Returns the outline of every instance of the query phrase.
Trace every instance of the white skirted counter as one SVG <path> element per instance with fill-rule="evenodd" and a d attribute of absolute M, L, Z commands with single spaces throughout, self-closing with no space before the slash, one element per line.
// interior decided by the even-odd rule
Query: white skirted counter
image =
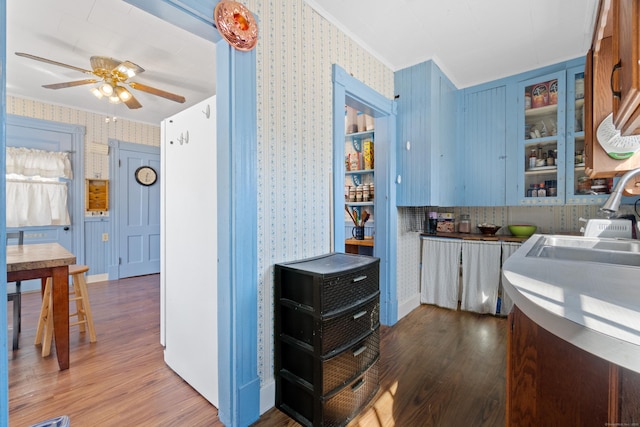
<path fill-rule="evenodd" d="M 459 302 L 461 310 L 481 313 L 506 315 L 513 305 L 510 298 L 502 290 L 500 284 L 502 263 L 520 246 L 522 239 L 507 236 L 503 239 L 498 237 L 456 233 L 440 233 L 436 235 L 422 235 L 421 304 L 432 304 L 456 310 Z M 501 298 L 500 311 L 497 304 L 499 296 Z"/>

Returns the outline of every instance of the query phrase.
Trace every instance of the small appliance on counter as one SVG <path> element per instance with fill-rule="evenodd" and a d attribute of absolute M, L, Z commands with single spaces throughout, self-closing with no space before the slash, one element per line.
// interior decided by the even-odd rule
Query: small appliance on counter
<path fill-rule="evenodd" d="M 585 237 L 595 237 L 618 238 L 633 238 L 633 225 L 631 220 L 627 219 L 589 219 L 582 230 Z"/>

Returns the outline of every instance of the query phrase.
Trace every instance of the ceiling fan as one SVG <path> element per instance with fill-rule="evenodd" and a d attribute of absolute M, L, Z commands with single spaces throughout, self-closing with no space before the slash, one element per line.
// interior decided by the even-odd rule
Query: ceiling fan
<path fill-rule="evenodd" d="M 130 61 L 122 61 L 108 57 L 100 56 L 91 56 L 90 61 L 92 71 L 26 53 L 16 52 L 16 55 L 27 58 L 75 70 L 86 74 L 95 76 L 95 78 L 43 85 L 44 88 L 53 89 L 58 89 L 98 83 L 90 90 L 98 98 L 107 97 L 111 103 L 124 103 L 129 109 L 136 109 L 142 106 L 129 90 L 122 85 L 127 85 L 131 88 L 181 103 L 185 103 L 185 97 L 175 94 L 140 83 L 127 81 L 131 78 L 145 71 L 144 69 Z"/>

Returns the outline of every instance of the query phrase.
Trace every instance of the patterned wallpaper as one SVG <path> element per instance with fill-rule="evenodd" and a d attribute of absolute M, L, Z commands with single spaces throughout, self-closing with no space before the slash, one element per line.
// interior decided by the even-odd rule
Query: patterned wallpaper
<path fill-rule="evenodd" d="M 110 138 L 126 142 L 155 146 L 160 146 L 160 127 L 119 119 L 114 120 L 109 116 L 36 101 L 8 96 L 6 102 L 7 114 L 22 116 L 70 124 L 82 125 L 86 128 L 85 143 L 85 178 L 94 178 L 109 179 L 108 157 L 100 154 L 91 153 L 88 147 L 91 143 L 107 144 Z"/>
<path fill-rule="evenodd" d="M 393 72 L 300 0 L 251 0 L 243 2 L 259 17 L 260 39 L 257 47 L 258 181 L 258 319 L 258 371 L 263 386 L 273 381 L 273 264 L 327 253 L 330 249 L 330 210 L 332 166 L 332 131 L 333 127 L 332 104 L 332 64 L 337 63 L 356 78 L 390 99 L 393 97 Z"/>

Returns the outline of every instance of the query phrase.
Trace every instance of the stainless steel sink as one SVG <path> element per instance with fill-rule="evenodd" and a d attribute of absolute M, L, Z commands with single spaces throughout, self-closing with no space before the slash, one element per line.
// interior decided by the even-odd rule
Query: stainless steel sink
<path fill-rule="evenodd" d="M 640 267 L 640 242 L 634 240 L 603 238 L 590 238 L 574 236 L 540 236 L 526 256 L 531 257 L 545 258 L 566 261 L 596 262 L 600 263 L 631 266 Z"/>

